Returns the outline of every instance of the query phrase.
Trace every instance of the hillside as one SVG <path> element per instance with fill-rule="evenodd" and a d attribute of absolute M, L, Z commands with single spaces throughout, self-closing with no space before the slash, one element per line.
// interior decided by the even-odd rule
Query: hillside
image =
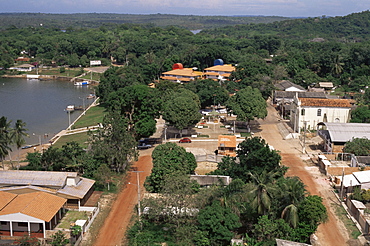
<path fill-rule="evenodd" d="M 95 28 L 103 25 L 122 24 L 132 23 L 133 24 L 151 24 L 162 27 L 171 25 L 185 28 L 190 30 L 205 29 L 219 27 L 242 24 L 257 23 L 268 23 L 290 19 L 286 17 L 270 16 L 209 16 L 179 15 L 158 14 L 146 15 L 120 14 L 96 13 L 74 14 L 56 14 L 34 13 L 0 13 L 0 30 L 12 27 L 22 28 L 31 26 L 34 27 L 40 26 L 40 24 L 45 27 L 51 27 L 63 29 L 67 29 L 68 27 L 79 28 L 85 27 L 88 28 Z"/>

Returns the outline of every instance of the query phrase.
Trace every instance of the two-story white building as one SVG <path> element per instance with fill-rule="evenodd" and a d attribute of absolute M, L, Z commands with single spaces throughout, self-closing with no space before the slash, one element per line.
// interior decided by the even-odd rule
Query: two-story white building
<path fill-rule="evenodd" d="M 317 124 L 321 122 L 346 123 L 349 122 L 350 116 L 350 111 L 352 106 L 350 100 L 344 99 L 313 98 L 299 98 L 297 94 L 294 98 L 291 108 L 290 115 L 290 123 L 292 127 L 295 132 L 299 132 L 304 129 L 305 124 L 307 129 L 316 129 Z"/>

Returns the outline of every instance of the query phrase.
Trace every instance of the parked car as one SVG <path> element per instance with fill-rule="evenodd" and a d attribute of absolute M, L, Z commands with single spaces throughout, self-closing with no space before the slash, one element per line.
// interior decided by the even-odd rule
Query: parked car
<path fill-rule="evenodd" d="M 179 143 L 191 143 L 192 142 L 190 138 L 183 138 L 179 140 Z"/>
<path fill-rule="evenodd" d="M 152 147 L 152 145 L 144 143 L 140 143 L 137 147 L 139 149 L 147 149 Z"/>

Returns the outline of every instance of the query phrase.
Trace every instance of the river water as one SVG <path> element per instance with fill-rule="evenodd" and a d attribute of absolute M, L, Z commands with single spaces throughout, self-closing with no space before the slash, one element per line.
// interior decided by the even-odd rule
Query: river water
<path fill-rule="evenodd" d="M 45 143 L 60 131 L 67 128 L 70 122 L 72 123 L 83 111 L 75 111 L 70 114 L 70 120 L 68 114 L 65 109 L 68 105 L 83 106 L 84 103 L 86 108 L 95 99 L 87 99 L 88 94 L 93 93 L 93 87 L 89 85 L 87 86 L 76 86 L 72 83 L 68 81 L 54 80 L 32 80 L 13 78 L 0 78 L 0 117 L 5 116 L 8 120 L 12 120 L 11 125 L 13 128 L 16 120 L 20 119 L 26 123 L 27 133 L 31 136 L 25 139 L 27 144 L 35 144 L 40 142 Z"/>

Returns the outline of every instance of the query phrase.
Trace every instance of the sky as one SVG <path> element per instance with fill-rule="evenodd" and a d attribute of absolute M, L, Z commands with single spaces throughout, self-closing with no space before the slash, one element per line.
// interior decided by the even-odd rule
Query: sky
<path fill-rule="evenodd" d="M 201 0 L 184 0 L 180 1 L 174 0 L 0 0 L 0 12 L 20 12 L 53 13 L 107 13 L 130 14 L 155 14 L 159 13 L 164 14 L 197 15 L 258 15 L 273 16 L 296 17 L 338 16 L 344 16 L 353 13 L 361 12 L 370 9 L 370 0 Z"/>

